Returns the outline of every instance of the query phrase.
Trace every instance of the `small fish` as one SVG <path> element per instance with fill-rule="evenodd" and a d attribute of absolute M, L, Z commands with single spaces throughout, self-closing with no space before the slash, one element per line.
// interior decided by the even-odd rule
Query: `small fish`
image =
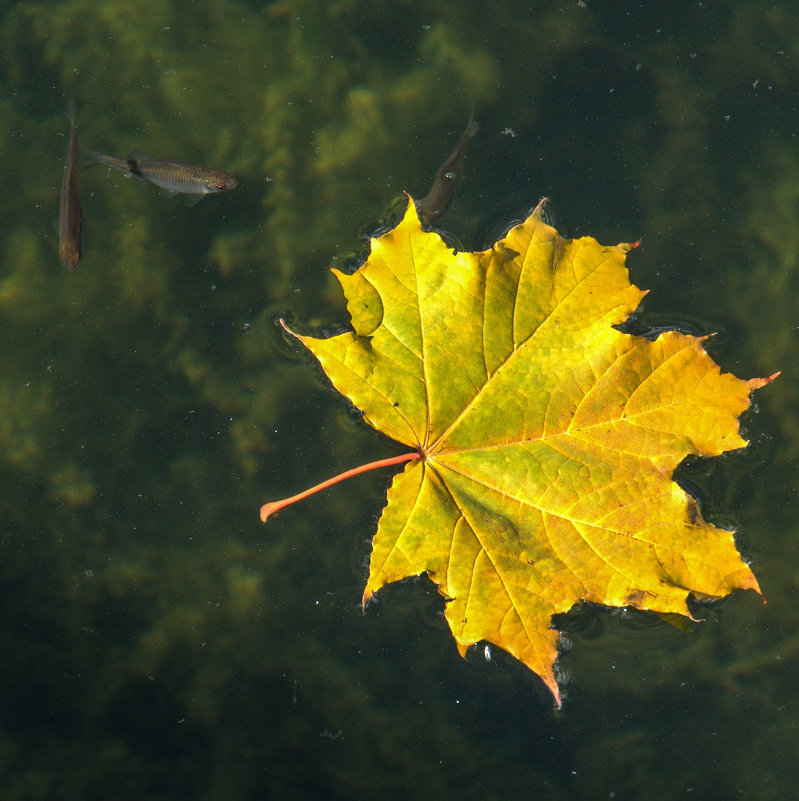
<path fill-rule="evenodd" d="M 429 225 L 442 217 L 450 206 L 463 175 L 463 163 L 469 143 L 476 133 L 479 127 L 471 112 L 466 127 L 456 146 L 447 159 L 437 170 L 433 184 L 427 196 L 416 202 L 417 213 L 424 224 Z"/>
<path fill-rule="evenodd" d="M 73 270 L 79 261 L 82 250 L 82 209 L 79 188 L 79 153 L 76 128 L 74 103 L 71 103 L 66 113 L 71 125 L 71 132 L 63 174 L 60 200 L 59 223 L 60 258 L 67 270 Z"/>
<path fill-rule="evenodd" d="M 122 170 L 128 174 L 150 182 L 170 192 L 184 194 L 197 197 L 195 202 L 202 198 L 205 194 L 226 191 L 237 186 L 237 180 L 228 172 L 185 163 L 162 160 L 142 151 L 136 150 L 127 158 L 120 158 L 98 153 L 90 153 L 88 164 L 100 163 Z"/>

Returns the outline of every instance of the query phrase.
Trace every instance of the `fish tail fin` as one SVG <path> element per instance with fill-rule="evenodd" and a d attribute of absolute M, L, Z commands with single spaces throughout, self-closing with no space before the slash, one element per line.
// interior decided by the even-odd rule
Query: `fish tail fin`
<path fill-rule="evenodd" d="M 479 129 L 479 125 L 474 116 L 475 106 L 473 101 L 470 108 L 469 116 L 465 130 L 464 135 L 467 139 L 471 140 L 475 135 Z"/>
<path fill-rule="evenodd" d="M 71 125 L 76 126 L 76 102 L 73 96 L 67 102 L 67 106 L 65 112 L 66 117 L 70 121 Z"/>
<path fill-rule="evenodd" d="M 103 155 L 97 152 L 84 148 L 80 148 L 80 159 L 81 169 L 85 169 L 91 166 L 104 163 Z"/>

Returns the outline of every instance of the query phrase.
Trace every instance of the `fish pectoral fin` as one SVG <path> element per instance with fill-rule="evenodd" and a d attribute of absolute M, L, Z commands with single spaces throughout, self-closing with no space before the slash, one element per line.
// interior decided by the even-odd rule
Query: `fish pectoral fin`
<path fill-rule="evenodd" d="M 162 189 L 162 192 L 166 197 L 171 198 L 181 195 L 183 196 L 185 205 L 188 207 L 193 207 L 204 197 L 204 193 L 184 193 L 174 190 Z"/>

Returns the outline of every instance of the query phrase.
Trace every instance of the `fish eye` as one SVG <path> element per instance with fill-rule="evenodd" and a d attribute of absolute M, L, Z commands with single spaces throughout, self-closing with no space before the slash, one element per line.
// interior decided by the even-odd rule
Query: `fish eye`
<path fill-rule="evenodd" d="M 454 180 L 455 178 L 455 173 L 451 171 L 447 171 L 449 172 L 444 173 L 443 177 L 450 181 Z"/>

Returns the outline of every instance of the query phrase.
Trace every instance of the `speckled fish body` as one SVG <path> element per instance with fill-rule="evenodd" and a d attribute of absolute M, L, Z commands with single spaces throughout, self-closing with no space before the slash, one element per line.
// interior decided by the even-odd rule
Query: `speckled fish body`
<path fill-rule="evenodd" d="M 202 195 L 224 191 L 234 188 L 237 184 L 237 180 L 227 172 L 186 163 L 161 160 L 142 151 L 135 151 L 127 158 L 120 158 L 98 153 L 93 154 L 93 161 L 105 164 L 152 183 L 168 191 L 193 195 Z"/>
<path fill-rule="evenodd" d="M 59 245 L 60 259 L 68 270 L 74 269 L 80 258 L 82 250 L 82 208 L 79 190 L 79 153 L 76 129 L 74 105 L 66 112 L 71 124 L 71 132 L 63 174 L 60 199 L 59 222 Z"/>

